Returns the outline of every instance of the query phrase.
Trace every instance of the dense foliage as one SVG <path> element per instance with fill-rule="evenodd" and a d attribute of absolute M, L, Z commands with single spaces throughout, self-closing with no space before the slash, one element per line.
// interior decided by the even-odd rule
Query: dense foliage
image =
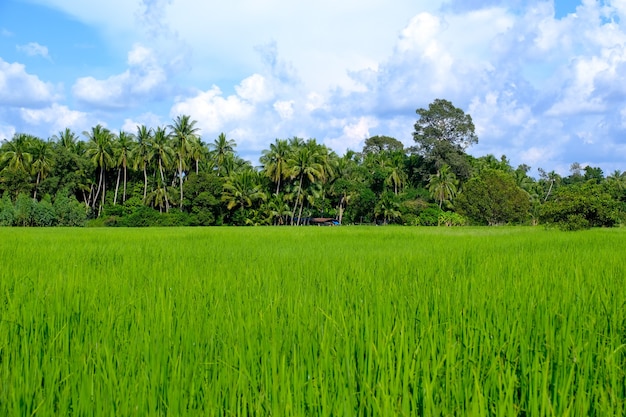
<path fill-rule="evenodd" d="M 195 121 L 186 115 L 176 117 L 169 126 L 139 126 L 136 132 L 113 132 L 100 125 L 82 133 L 82 138 L 69 128 L 46 140 L 21 132 L 3 141 L 0 152 L 0 225 L 28 226 L 77 225 L 141 226 L 156 225 L 290 225 L 309 224 L 311 218 L 333 218 L 344 224 L 364 223 L 420 225 L 497 224 L 554 224 L 566 229 L 615 225 L 623 222 L 626 204 L 626 174 L 617 171 L 606 178 L 601 169 L 572 163 L 572 176 L 566 177 L 542 170 L 539 180 L 528 175 L 530 167 L 523 165 L 513 169 L 505 156 L 498 159 L 491 155 L 475 158 L 466 153 L 466 148 L 478 142 L 471 117 L 445 100 L 437 99 L 426 109 L 418 109 L 414 135 L 415 147 L 406 148 L 395 138 L 380 135 L 369 138 L 360 152 L 349 150 L 342 157 L 314 139 L 275 139 L 262 154 L 258 168 L 237 155 L 235 141 L 222 134 L 210 142 L 203 141 Z"/>

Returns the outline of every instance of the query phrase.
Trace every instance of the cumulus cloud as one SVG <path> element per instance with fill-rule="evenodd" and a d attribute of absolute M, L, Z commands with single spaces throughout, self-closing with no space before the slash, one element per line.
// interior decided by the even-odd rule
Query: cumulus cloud
<path fill-rule="evenodd" d="M 156 117 L 126 119 L 124 127 L 143 120 L 152 125 L 161 121 L 152 103 L 163 96 L 171 100 L 170 117 L 190 113 L 206 135 L 232 132 L 240 153 L 266 146 L 276 137 L 315 137 L 337 149 L 358 148 L 367 135 L 385 134 L 410 144 L 416 108 L 425 107 L 436 98 L 446 98 L 473 116 L 481 142 L 469 152 L 506 154 L 514 164 L 524 163 L 549 169 L 592 159 L 615 169 L 626 137 L 626 9 L 624 0 L 583 1 L 556 17 L 554 2 L 543 0 L 424 1 L 420 0 L 399 0 L 391 7 L 381 0 L 321 1 L 307 4 L 276 0 L 262 4 L 241 0 L 218 4 L 189 0 L 143 0 L 136 2 L 113 0 L 105 6 L 77 0 L 39 0 L 71 13 L 82 21 L 96 21 L 105 36 L 116 38 L 115 47 L 138 41 L 128 54 L 127 67 L 113 72 L 108 78 L 86 76 L 74 82 L 73 92 L 79 103 L 98 109 L 133 108 Z M 14 68 L 16 78 L 49 94 L 38 106 L 50 106 L 55 89 L 22 69 Z M 12 94 L 24 98 L 46 94 L 19 94 L 0 89 L 0 103 L 19 102 Z M 0 61 L 0 82 L 8 76 L 7 64 Z M 119 43 L 120 33 L 131 39 Z M 174 77 L 186 69 L 185 77 Z"/>
<path fill-rule="evenodd" d="M 127 132 L 134 133 L 136 132 L 138 127 L 144 125 L 150 128 L 166 125 L 162 121 L 160 117 L 153 113 L 149 112 L 140 115 L 134 119 L 130 118 L 126 118 L 123 123 L 121 127 L 122 130 Z"/>
<path fill-rule="evenodd" d="M 69 128 L 81 131 L 88 127 L 89 118 L 87 114 L 79 111 L 71 110 L 66 106 L 55 103 L 48 107 L 37 109 L 30 109 L 24 108 L 20 109 L 20 113 L 23 120 L 30 126 L 38 126 L 43 125 L 50 135 L 64 129 Z"/>
<path fill-rule="evenodd" d="M 6 62 L 0 58 L 0 105 L 20 107 L 18 106 L 34 107 L 48 104 L 60 97 L 57 92 L 58 88 L 50 83 L 43 82 L 35 75 L 27 73 L 24 64 Z"/>
<path fill-rule="evenodd" d="M 79 78 L 74 85 L 72 89 L 74 95 L 81 103 L 98 108 L 119 109 L 135 106 L 141 99 L 158 99 L 167 87 L 167 72 L 160 64 L 154 51 L 141 45 L 137 44 L 129 51 L 127 61 L 129 68 L 121 74 L 113 75 L 106 79 L 100 80 L 90 76 Z"/>
<path fill-rule="evenodd" d="M 16 130 L 14 126 L 12 126 L 0 123 L 0 142 L 5 140 L 9 140 L 13 137 L 16 132 Z"/>
<path fill-rule="evenodd" d="M 170 117 L 175 117 L 182 114 L 191 115 L 194 119 L 198 121 L 198 127 L 204 131 L 214 133 L 224 129 L 226 123 L 237 121 L 244 121 L 254 113 L 254 106 L 249 102 L 237 95 L 224 96 L 219 87 L 213 86 L 211 89 L 198 92 L 195 96 L 179 100 L 172 108 L 170 112 Z"/>

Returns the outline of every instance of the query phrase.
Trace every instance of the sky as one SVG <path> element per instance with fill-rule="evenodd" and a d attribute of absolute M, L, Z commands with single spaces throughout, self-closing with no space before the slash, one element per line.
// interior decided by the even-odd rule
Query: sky
<path fill-rule="evenodd" d="M 538 168 L 567 175 L 572 162 L 603 168 L 605 174 L 626 169 L 626 0 L 319 0 L 308 3 L 290 0 L 231 0 L 227 2 L 191 0 L 0 0 L 0 140 L 10 140 L 15 133 L 30 133 L 46 139 L 68 127 L 79 134 L 100 123 L 113 131 L 135 132 L 138 125 L 166 126 L 179 115 L 191 115 L 205 142 L 211 142 L 222 132 L 236 141 L 238 154 L 258 165 L 259 154 L 277 138 L 315 138 L 341 155 L 348 149 L 361 151 L 365 139 L 375 135 L 391 136 L 411 147 L 417 108 L 425 108 L 437 98 L 446 99 L 472 116 L 480 142 L 467 150 L 473 156 L 506 155 L 513 165 L 528 164 L 536 177 Z"/>

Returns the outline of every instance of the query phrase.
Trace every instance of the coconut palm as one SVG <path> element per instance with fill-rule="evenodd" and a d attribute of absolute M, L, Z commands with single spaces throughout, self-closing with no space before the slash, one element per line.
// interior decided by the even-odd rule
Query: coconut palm
<path fill-rule="evenodd" d="M 174 141 L 174 146 L 178 162 L 178 170 L 180 193 L 180 197 L 179 208 L 182 209 L 183 201 L 183 171 L 186 167 L 186 158 L 191 149 L 191 144 L 194 139 L 198 138 L 197 132 L 199 131 L 199 128 L 195 127 L 196 121 L 190 119 L 190 116 L 186 115 L 177 116 L 173 124 L 168 126 L 171 131 L 171 136 Z"/>
<path fill-rule="evenodd" d="M 169 168 L 171 166 L 175 156 L 175 151 L 171 145 L 170 136 L 166 129 L 162 127 L 158 127 L 155 131 L 152 140 L 152 144 L 154 155 L 157 160 L 157 166 L 160 174 L 161 182 L 157 188 L 162 188 L 163 190 L 162 194 L 165 202 L 166 212 L 169 212 L 170 205 L 166 185 L 164 173 L 164 169 Z"/>
<path fill-rule="evenodd" d="M 36 199 L 39 185 L 41 181 L 51 172 L 53 165 L 53 160 L 54 156 L 51 143 L 37 138 L 38 139 L 32 141 L 31 145 L 32 163 L 31 165 L 33 174 L 36 174 L 36 182 L 33 195 L 33 199 Z"/>
<path fill-rule="evenodd" d="M 376 217 L 382 217 L 385 225 L 390 221 L 395 219 L 401 217 L 401 213 L 399 210 L 400 206 L 395 195 L 390 193 L 391 192 L 386 192 L 378 201 L 374 209 L 374 213 Z"/>
<path fill-rule="evenodd" d="M 261 179 L 259 173 L 252 168 L 248 168 L 237 172 L 230 176 L 224 184 L 222 200 L 227 203 L 227 207 L 230 211 L 234 208 L 246 208 L 251 207 L 257 200 L 265 200 L 266 196 L 262 189 Z"/>
<path fill-rule="evenodd" d="M 34 136 L 26 134 L 15 134 L 12 140 L 5 142 L 2 150 L 2 154 L 0 157 L 0 161 L 7 164 L 5 168 L 13 171 L 26 173 L 30 172 L 30 165 L 32 161 L 32 155 L 30 151 L 31 142 L 36 139 Z"/>
<path fill-rule="evenodd" d="M 280 191 L 281 181 L 289 176 L 288 161 L 290 150 L 287 140 L 276 139 L 274 143 L 270 145 L 270 150 L 264 150 L 260 159 L 265 175 L 276 184 L 276 189 L 275 194 L 279 195 Z"/>
<path fill-rule="evenodd" d="M 447 164 L 443 164 L 438 170 L 437 174 L 431 175 L 429 179 L 428 189 L 430 192 L 432 197 L 438 201 L 440 212 L 442 211 L 442 206 L 444 201 L 450 201 L 456 195 L 458 182 L 455 175 Z"/>
<path fill-rule="evenodd" d="M 317 179 L 323 177 L 324 173 L 324 169 L 322 163 L 320 163 L 321 156 L 318 152 L 317 148 L 313 146 L 303 146 L 296 149 L 294 153 L 288 161 L 289 168 L 292 178 L 298 178 L 298 183 L 296 187 L 296 194 L 295 201 L 292 212 L 291 221 L 293 226 L 296 211 L 298 204 L 302 205 L 304 201 L 301 197 L 303 184 L 305 176 L 310 182 L 314 182 Z"/>
<path fill-rule="evenodd" d="M 389 185 L 393 185 L 395 195 L 398 195 L 399 190 L 407 183 L 408 177 L 403 167 L 403 155 L 399 154 L 391 158 L 390 164 L 388 170 L 387 169 L 388 175 L 386 179 L 385 178 L 385 183 Z"/>
<path fill-rule="evenodd" d="M 144 185 L 143 200 L 146 202 L 148 181 L 147 168 L 154 155 L 154 151 L 152 147 L 152 141 L 153 133 L 152 129 L 145 126 L 146 125 L 137 126 L 137 132 L 135 136 L 136 142 L 129 156 L 132 162 L 133 168 L 136 169 L 141 168 L 144 176 Z"/>
<path fill-rule="evenodd" d="M 227 158 L 234 153 L 236 145 L 235 141 L 231 139 L 227 139 L 224 133 L 220 133 L 217 139 L 215 139 L 213 143 L 209 145 L 212 152 L 215 163 L 217 170 L 217 175 L 220 176 L 223 172 L 223 166 Z"/>
<path fill-rule="evenodd" d="M 128 164 L 134 143 L 134 137 L 131 133 L 120 131 L 114 143 L 115 159 L 115 163 L 118 168 L 118 172 L 114 200 L 114 205 L 116 205 L 121 174 L 123 171 L 123 188 L 122 203 L 126 201 L 127 175 L 127 170 Z"/>
<path fill-rule="evenodd" d="M 199 166 L 202 161 L 206 159 L 207 153 L 207 149 L 204 144 L 199 137 L 193 137 L 190 143 L 189 156 L 194 162 L 195 169 L 195 173 L 198 174 L 199 172 Z"/>
<path fill-rule="evenodd" d="M 63 131 L 61 131 L 56 135 L 52 135 L 52 140 L 62 147 L 72 152 L 76 150 L 77 143 L 79 138 L 71 129 L 67 128 Z"/>
<path fill-rule="evenodd" d="M 86 156 L 96 165 L 100 172 L 97 190 L 93 200 L 94 209 L 98 196 L 102 196 L 98 211 L 98 217 L 100 214 L 105 201 L 106 187 L 106 170 L 113 165 L 114 155 L 112 144 L 113 135 L 109 130 L 98 124 L 89 131 L 84 131 L 83 134 L 88 140 L 88 146 L 86 152 Z"/>

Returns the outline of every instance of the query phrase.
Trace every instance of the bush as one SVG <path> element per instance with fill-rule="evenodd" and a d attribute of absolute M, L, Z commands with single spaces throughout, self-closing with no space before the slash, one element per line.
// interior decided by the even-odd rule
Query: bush
<path fill-rule="evenodd" d="M 553 225 L 564 230 L 576 230 L 594 227 L 613 227 L 619 223 L 619 204 L 606 190 L 602 185 L 590 182 L 559 188 L 554 194 L 552 199 L 542 205 L 540 212 L 540 220 L 547 225 Z"/>

